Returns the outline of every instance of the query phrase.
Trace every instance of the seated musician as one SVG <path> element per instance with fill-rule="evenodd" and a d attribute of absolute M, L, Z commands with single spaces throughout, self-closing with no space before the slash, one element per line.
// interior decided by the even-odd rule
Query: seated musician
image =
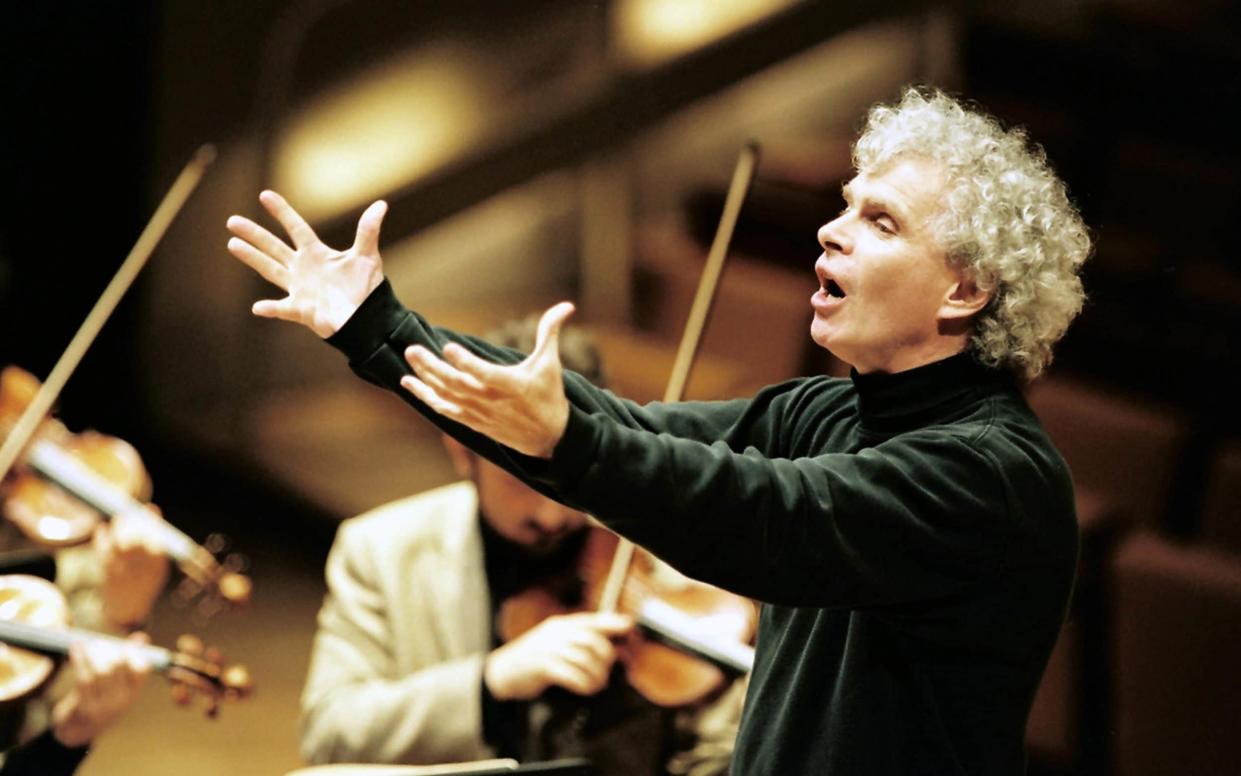
<path fill-rule="evenodd" d="M 462 481 L 386 505 L 342 523 L 325 570 L 329 590 L 321 612 L 307 681 L 302 698 L 301 752 L 309 762 L 444 763 L 504 757 L 535 761 L 574 756 L 588 757 L 599 774 L 666 774 L 668 756 L 682 743 L 675 766 L 681 773 L 710 774 L 726 770 L 739 709 L 740 687 L 713 705 L 678 713 L 663 712 L 641 698 L 613 671 L 618 654 L 614 642 L 632 629 L 630 617 L 592 612 L 551 616 L 522 635 L 501 644 L 495 617 L 502 601 L 545 578 L 573 571 L 586 534 L 587 516 L 541 495 L 498 467 L 445 436 L 445 444 Z M 598 385 L 603 381 L 599 356 L 583 332 L 569 328 L 559 342 L 563 361 Z M 536 320 L 511 322 L 487 339 L 528 353 L 535 343 Z M 714 740 L 683 740 L 674 731 L 692 727 L 697 719 L 714 726 Z"/>
<path fill-rule="evenodd" d="M 114 646 L 102 642 L 79 646 L 42 693 L 0 711 L 0 751 L 7 752 L 1 774 L 31 773 L 50 774 L 71 773 L 96 735 L 112 724 L 135 699 L 149 669 L 137 656 L 119 653 Z M 91 545 L 56 550 L 47 573 L 65 595 L 72 625 L 115 635 L 131 634 L 148 621 L 153 605 L 167 581 L 170 566 L 158 543 L 157 517 L 146 512 L 122 513 L 97 527 Z M 0 528 L 0 552 L 27 549 L 30 543 L 6 520 Z"/>

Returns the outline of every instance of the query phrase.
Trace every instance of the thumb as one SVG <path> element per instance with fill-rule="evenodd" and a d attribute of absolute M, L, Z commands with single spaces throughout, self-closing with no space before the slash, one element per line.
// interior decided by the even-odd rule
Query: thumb
<path fill-rule="evenodd" d="M 112 540 L 110 523 L 100 522 L 96 528 L 92 537 L 92 548 L 95 554 L 101 558 L 107 559 L 112 555 L 114 545 Z"/>
<path fill-rule="evenodd" d="M 598 630 L 607 635 L 615 636 L 624 634 L 633 629 L 633 619 L 629 616 L 612 612 L 597 612 L 593 618 L 593 623 Z"/>
<path fill-rule="evenodd" d="M 548 353 L 559 355 L 559 347 L 558 340 L 560 331 L 566 321 L 575 311 L 574 305 L 570 302 L 561 302 L 548 309 L 541 318 L 537 327 L 536 346 L 533 355 L 540 357 Z"/>
<path fill-rule="evenodd" d="M 386 201 L 378 200 L 368 207 L 359 219 L 354 246 L 355 252 L 362 255 L 378 255 L 379 249 L 379 238 L 381 226 L 388 207 Z"/>

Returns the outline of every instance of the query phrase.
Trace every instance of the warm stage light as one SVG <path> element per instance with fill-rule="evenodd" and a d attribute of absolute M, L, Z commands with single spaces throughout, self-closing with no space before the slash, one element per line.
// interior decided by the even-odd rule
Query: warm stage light
<path fill-rule="evenodd" d="M 286 124 L 275 146 L 273 187 L 296 194 L 299 209 L 312 221 L 347 210 L 398 188 L 452 160 L 481 138 L 485 126 L 486 100 L 474 60 L 465 50 L 443 47 L 400 58 L 334 89 L 308 104 Z"/>
<path fill-rule="evenodd" d="M 682 55 L 726 36 L 796 2 L 796 0 L 621 0 L 616 8 L 612 26 L 616 47 L 624 62 L 639 67 L 649 67 Z"/>

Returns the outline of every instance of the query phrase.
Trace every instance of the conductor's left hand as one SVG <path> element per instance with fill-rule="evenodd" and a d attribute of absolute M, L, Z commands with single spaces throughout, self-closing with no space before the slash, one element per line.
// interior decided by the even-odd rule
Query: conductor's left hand
<path fill-rule="evenodd" d="M 503 366 L 483 360 L 454 342 L 445 345 L 442 360 L 421 345 L 408 348 L 405 355 L 415 374 L 403 377 L 400 384 L 438 413 L 527 455 L 548 459 L 564 433 L 569 418 L 569 405 L 565 394 L 558 342 L 560 328 L 575 309 L 571 303 L 562 302 L 546 310 L 539 323 L 535 348 L 529 356 L 518 364 Z"/>
<path fill-rule="evenodd" d="M 301 216 L 275 191 L 263 191 L 258 198 L 266 210 L 282 225 L 292 242 L 292 247 L 250 219 L 234 215 L 227 220 L 227 227 L 235 235 L 227 242 L 230 253 L 288 294 L 284 299 L 256 301 L 252 309 L 255 315 L 301 323 L 325 339 L 335 333 L 383 280 L 382 263 L 378 248 L 380 227 L 387 208 L 386 203 L 378 201 L 369 206 L 359 220 L 354 246 L 346 251 L 335 250 L 325 245 Z"/>

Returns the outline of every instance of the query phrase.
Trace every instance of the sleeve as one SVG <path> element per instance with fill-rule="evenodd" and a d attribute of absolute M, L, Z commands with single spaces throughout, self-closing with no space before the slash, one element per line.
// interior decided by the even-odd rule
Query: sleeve
<path fill-rule="evenodd" d="M 523 356 L 431 326 L 399 304 L 386 284 L 375 291 L 330 342 L 350 356 L 351 367 L 365 379 L 398 392 L 433 423 L 550 496 L 594 515 L 616 532 L 651 551 L 687 575 L 763 602 L 798 606 L 859 606 L 896 604 L 952 594 L 994 569 L 1004 548 L 1006 493 L 993 460 L 975 444 L 944 432 L 902 437 L 857 453 L 780 457 L 793 426 L 820 423 L 798 392 L 776 386 L 747 401 L 635 405 L 566 372 L 571 417 L 550 461 L 528 458 L 438 416 L 399 387 L 399 378 L 410 371 L 402 355 L 407 344 L 420 343 L 438 352 L 450 338 L 499 363 L 513 363 Z"/>
<path fill-rule="evenodd" d="M 543 461 L 527 457 L 434 412 L 399 385 L 400 378 L 413 372 L 404 359 L 405 348 L 419 343 L 439 355 L 448 341 L 460 343 L 476 354 L 495 363 L 514 364 L 525 358 L 524 353 L 492 345 L 484 340 L 430 325 L 425 319 L 404 307 L 396 298 L 387 279 L 364 302 L 340 330 L 326 341 L 347 355 L 352 370 L 367 381 L 394 392 L 440 429 L 550 497 L 566 500 L 565 494 L 556 492 L 547 481 L 538 476 L 545 466 Z M 582 413 L 605 415 L 631 428 L 695 439 L 718 439 L 736 425 L 747 412 L 751 402 L 741 401 L 637 404 L 598 387 L 576 373 L 565 370 L 565 388 L 570 404 Z"/>
<path fill-rule="evenodd" d="M 308 762 L 437 763 L 495 757 L 483 741 L 480 691 L 484 654 L 424 666 L 400 676 L 392 650 L 392 631 L 383 597 L 374 577 L 376 567 L 364 541 L 355 540 L 345 526 L 341 531 L 329 555 L 326 572 L 328 592 L 319 616 L 308 676 L 301 703 L 301 752 Z"/>
<path fill-rule="evenodd" d="M 603 418 L 575 411 L 544 475 L 611 528 L 657 554 L 688 575 L 764 602 L 796 606 L 875 606 L 899 604 L 951 595 L 993 573 L 1011 543 L 1007 488 L 985 446 L 944 432 L 909 435 L 855 453 L 772 459 L 753 447 L 735 451 L 726 439 L 708 443 L 624 427 Z"/>
<path fill-rule="evenodd" d="M 4 753 L 0 766 L 0 776 L 71 776 L 88 754 L 89 747 L 66 747 L 57 740 L 49 729 L 36 737 Z"/>

